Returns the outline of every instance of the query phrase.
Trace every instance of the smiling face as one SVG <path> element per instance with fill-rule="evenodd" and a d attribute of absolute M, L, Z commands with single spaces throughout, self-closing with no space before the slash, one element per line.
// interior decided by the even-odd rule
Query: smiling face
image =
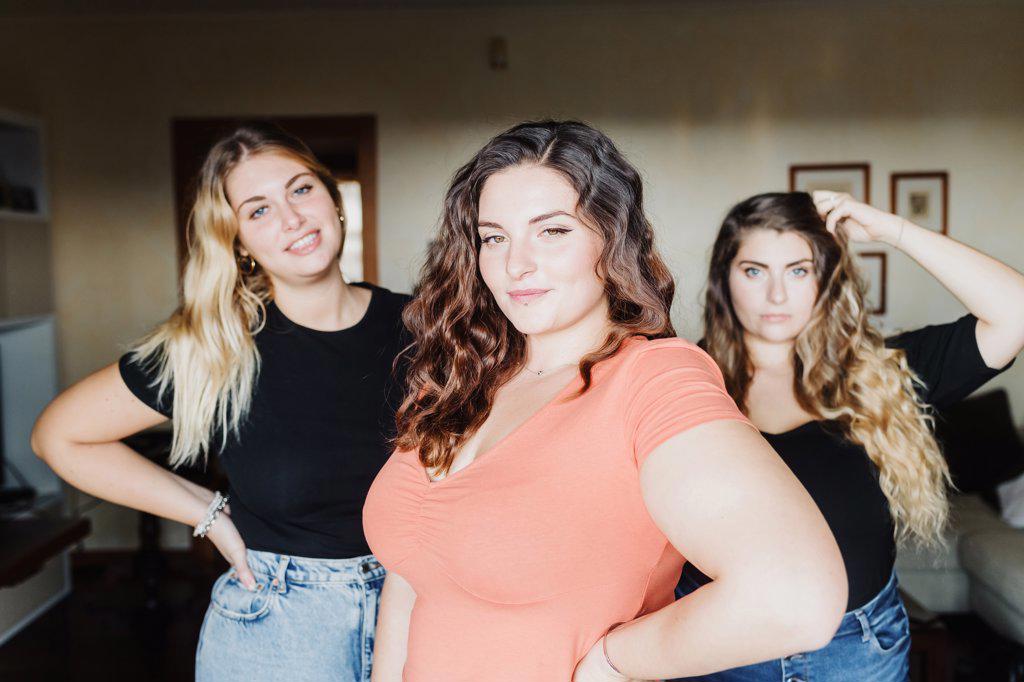
<path fill-rule="evenodd" d="M 729 269 L 729 288 L 734 310 L 747 335 L 768 342 L 792 342 L 809 323 L 818 293 L 818 285 L 811 246 L 805 239 L 793 232 L 781 232 L 769 229 L 752 229 L 743 234 L 739 248 Z"/>
<path fill-rule="evenodd" d="M 501 310 L 517 329 L 525 335 L 539 335 L 568 330 L 582 323 L 609 319 L 603 280 L 597 276 L 597 266 L 603 245 L 602 237 L 576 215 L 578 195 L 566 178 L 556 171 L 537 165 L 514 166 L 487 178 L 480 195 L 478 228 L 480 240 L 479 267 L 483 279 Z"/>
<path fill-rule="evenodd" d="M 308 168 L 293 157 L 278 152 L 264 152 L 246 158 L 233 169 L 225 180 L 225 189 L 229 203 L 237 218 L 242 253 L 255 259 L 275 283 L 297 284 L 331 274 L 338 266 L 342 243 L 342 233 L 338 210 L 322 181 Z"/>

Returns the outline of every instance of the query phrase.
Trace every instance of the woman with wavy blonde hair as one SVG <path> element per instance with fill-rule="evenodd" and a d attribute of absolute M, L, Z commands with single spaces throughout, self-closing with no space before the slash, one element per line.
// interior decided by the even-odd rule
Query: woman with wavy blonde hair
<path fill-rule="evenodd" d="M 823 649 L 697 678 L 719 682 L 791 679 L 903 681 L 908 676 L 909 622 L 898 596 L 893 567 L 897 542 L 940 544 L 948 512 L 946 492 L 951 477 L 933 433 L 930 407 L 942 407 L 962 398 L 1000 372 L 1024 346 L 1024 277 L 1010 268 L 947 237 L 835 192 L 760 194 L 738 204 L 727 214 L 713 248 L 707 284 L 704 345 L 721 368 L 730 394 L 808 490 L 829 523 L 841 550 L 849 582 L 847 612 L 834 639 Z M 886 340 L 870 323 L 865 291 L 848 246 L 850 242 L 881 242 L 903 251 L 929 271 L 966 306 L 970 313 L 954 323 L 921 328 Z M 679 594 L 693 594 L 707 579 L 693 562 L 684 568 Z"/>
<path fill-rule="evenodd" d="M 399 414 L 398 448 L 378 475 L 366 500 L 365 523 L 370 545 L 388 570 L 378 630 L 373 682 L 603 682 L 699 673 L 820 645 L 831 637 L 845 601 L 845 579 L 836 544 L 811 499 L 729 399 L 713 361 L 697 347 L 674 336 L 669 314 L 674 288 L 644 212 L 642 178 L 606 135 L 584 124 L 567 120 L 522 123 L 494 137 L 456 174 L 447 193 L 442 224 L 406 318 L 414 337 L 407 397 Z M 680 553 L 713 566 L 723 580 L 705 595 L 675 602 L 673 591 L 683 560 Z"/>
<path fill-rule="evenodd" d="M 119 361 L 67 389 L 41 414 L 33 434 L 33 447 L 66 481 L 92 495 L 196 527 L 194 535 L 209 537 L 231 566 L 215 583 L 197 651 L 196 677 L 198 681 L 317 680 L 369 680 L 376 608 L 385 571 L 370 553 L 362 531 L 361 508 L 368 487 L 388 454 L 398 387 L 392 364 L 406 342 L 400 315 L 408 298 L 371 285 L 346 283 L 339 264 L 344 238 L 343 205 L 334 178 L 302 142 L 272 125 L 254 124 L 240 128 L 214 145 L 203 164 L 189 223 L 190 239 L 179 309 Z M 133 452 L 119 439 L 174 418 L 170 465 L 194 464 L 215 453 L 229 480 L 228 496 L 202 488 Z"/>

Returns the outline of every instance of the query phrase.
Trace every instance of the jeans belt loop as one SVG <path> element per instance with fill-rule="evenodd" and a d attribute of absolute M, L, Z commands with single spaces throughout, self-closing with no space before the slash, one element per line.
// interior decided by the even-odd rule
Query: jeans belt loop
<path fill-rule="evenodd" d="M 281 594 L 285 593 L 287 589 L 286 572 L 289 565 L 289 557 L 284 555 L 279 555 L 279 560 L 276 568 L 275 575 L 271 584 L 276 591 Z"/>
<path fill-rule="evenodd" d="M 871 629 L 867 618 L 863 611 L 863 610 L 858 609 L 853 612 L 860 624 L 862 629 L 862 642 L 869 642 L 871 638 Z"/>

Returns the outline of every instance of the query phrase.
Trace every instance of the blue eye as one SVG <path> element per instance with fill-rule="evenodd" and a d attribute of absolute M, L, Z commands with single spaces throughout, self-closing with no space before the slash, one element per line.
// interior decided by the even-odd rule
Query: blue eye
<path fill-rule="evenodd" d="M 797 267 L 791 271 L 793 275 L 799 278 L 802 278 L 809 274 L 809 269 L 805 267 Z"/>
<path fill-rule="evenodd" d="M 303 195 L 309 193 L 313 188 L 311 184 L 306 184 L 299 187 L 295 189 L 294 194 Z"/>
<path fill-rule="evenodd" d="M 250 219 L 257 219 L 263 215 L 267 210 L 267 206 L 262 206 L 253 211 L 250 215 Z"/>
<path fill-rule="evenodd" d="M 761 271 L 759 268 L 753 267 L 746 267 L 743 271 L 747 276 L 752 278 L 760 275 Z"/>

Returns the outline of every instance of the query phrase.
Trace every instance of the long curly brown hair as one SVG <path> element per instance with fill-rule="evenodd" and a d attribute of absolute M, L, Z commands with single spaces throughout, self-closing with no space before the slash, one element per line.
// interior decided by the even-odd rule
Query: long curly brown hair
<path fill-rule="evenodd" d="M 878 469 L 881 488 L 887 497 L 898 540 L 913 539 L 924 545 L 940 542 L 948 515 L 947 486 L 951 484 L 948 468 L 933 434 L 933 420 L 928 406 L 921 401 L 915 388 L 921 384 L 907 364 L 904 351 L 886 348 L 883 336 L 871 325 L 865 303 L 865 286 L 855 265 L 842 228 L 836 237 L 829 233 L 809 194 L 797 192 L 759 194 L 735 205 L 726 216 L 713 247 L 707 286 L 705 314 L 705 345 L 720 367 L 730 394 L 743 411 L 754 371 L 743 338 L 743 329 L 733 307 L 729 286 L 729 271 L 745 234 L 758 228 L 797 234 L 810 244 L 819 291 L 810 320 L 794 342 L 794 394 L 801 407 L 818 418 L 837 421 L 848 439 L 862 446 Z"/>
<path fill-rule="evenodd" d="M 486 421 L 498 390 L 518 372 L 524 362 L 525 340 L 501 311 L 479 273 L 478 206 L 481 191 L 489 176 L 520 165 L 536 165 L 560 172 L 578 193 L 577 213 L 603 237 L 603 248 L 596 267 L 604 283 L 612 329 L 602 346 L 581 359 L 578 370 L 584 382 L 578 396 L 590 387 L 594 365 L 616 354 L 625 340 L 637 334 L 651 339 L 676 336 L 669 316 L 675 283 L 655 247 L 653 230 L 643 210 L 641 177 L 605 134 L 581 122 L 548 120 L 522 123 L 494 137 L 454 175 L 445 198 L 443 218 L 421 273 L 414 300 L 405 308 L 404 319 L 414 338 L 409 350 L 408 393 L 398 413 L 398 448 L 418 451 L 421 463 L 431 471 L 447 474 L 458 448 Z"/>

